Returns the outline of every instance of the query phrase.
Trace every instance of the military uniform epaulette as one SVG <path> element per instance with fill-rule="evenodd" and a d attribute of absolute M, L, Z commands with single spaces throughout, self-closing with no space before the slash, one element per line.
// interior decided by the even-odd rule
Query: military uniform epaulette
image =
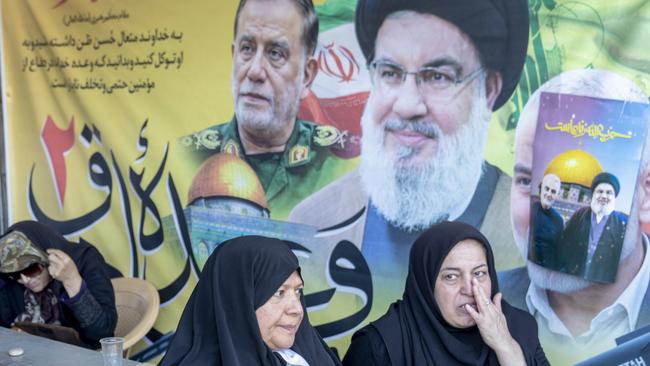
<path fill-rule="evenodd" d="M 242 152 L 238 135 L 236 131 L 234 123 L 226 123 L 212 126 L 192 134 L 181 137 L 180 142 L 183 147 L 198 150 L 209 150 L 222 152 L 241 156 Z M 310 145 L 328 148 L 334 150 L 344 150 L 347 139 L 348 131 L 342 131 L 333 126 L 327 125 L 321 125 L 311 122 L 301 120 L 297 120 L 297 126 L 299 133 L 298 144 L 289 147 L 289 150 L 293 149 L 293 153 L 299 161 L 302 156 L 308 156 Z M 311 138 L 311 144 L 306 142 Z M 308 137 L 307 141 L 303 138 Z"/>
<path fill-rule="evenodd" d="M 218 128 L 224 125 L 217 125 L 195 132 L 190 135 L 183 136 L 178 140 L 183 147 L 198 150 L 220 150 L 222 139 L 222 133 Z"/>
<path fill-rule="evenodd" d="M 319 125 L 315 123 L 302 120 L 297 120 L 296 125 L 292 134 L 287 142 L 286 150 L 284 156 L 285 166 L 292 168 L 310 163 L 318 154 L 329 153 L 330 149 L 339 147 L 339 144 L 344 147 L 344 135 L 336 128 L 329 126 Z"/>
<path fill-rule="evenodd" d="M 347 135 L 347 131 L 342 131 L 333 126 L 327 125 L 316 125 L 312 138 L 315 145 L 323 147 L 329 147 L 333 149 L 344 149 L 346 141 Z"/>

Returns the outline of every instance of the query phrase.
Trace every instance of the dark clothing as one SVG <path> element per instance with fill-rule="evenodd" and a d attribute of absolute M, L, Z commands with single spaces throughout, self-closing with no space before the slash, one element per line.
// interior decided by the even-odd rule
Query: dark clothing
<path fill-rule="evenodd" d="M 544 209 L 539 201 L 531 203 L 531 217 L 533 218 L 532 227 L 534 228 L 532 236 L 532 250 L 529 250 L 529 259 L 536 263 L 549 268 L 557 269 L 557 260 L 555 251 L 556 247 L 556 243 L 563 231 L 564 227 L 563 217 L 553 208 Z"/>
<path fill-rule="evenodd" d="M 368 365 L 365 355 L 383 347 L 379 343 L 384 343 L 388 357 L 382 356 L 383 351 L 377 351 L 377 365 L 405 366 L 434 365 L 498 365 L 496 354 L 484 343 L 477 326 L 460 329 L 446 323 L 432 292 L 443 262 L 454 246 L 463 240 L 474 239 L 484 246 L 486 254 L 486 261 L 491 282 L 490 299 L 499 291 L 492 251 L 487 240 L 478 230 L 467 224 L 456 222 L 445 222 L 434 226 L 425 232 L 416 240 L 411 249 L 409 267 L 403 299 L 392 304 L 387 313 L 379 319 L 355 334 L 356 341 L 352 343 L 344 360 L 344 366 Z M 530 315 L 502 302 L 502 307 L 511 335 L 521 347 L 524 357 L 529 365 L 545 365 L 547 362 L 537 338 L 536 323 Z M 376 328 L 375 332 L 367 328 Z"/>
<path fill-rule="evenodd" d="M 348 352 L 344 360 L 344 366 L 362 365 L 369 366 L 393 366 L 384 341 L 376 328 L 371 324 L 359 330 L 354 334 L 350 348 L 354 348 L 355 352 Z M 533 357 L 534 363 L 527 362 L 528 365 L 545 365 L 549 363 L 546 360 L 544 352 L 539 342 L 536 342 L 537 346 L 536 351 Z M 528 317 L 521 317 L 524 322 L 529 321 Z"/>
<path fill-rule="evenodd" d="M 52 290 L 49 286 L 37 294 L 26 288 L 23 294 L 25 311 L 15 318 L 15 322 L 23 322 L 60 325 L 60 313 L 58 305 L 59 300 Z"/>
<path fill-rule="evenodd" d="M 175 335 L 160 365 L 165 366 L 171 365 L 232 366 L 281 365 L 285 363 L 263 341 L 254 311 L 267 302 L 294 271 L 299 271 L 298 261 L 290 248 L 299 246 L 294 243 L 257 236 L 245 236 L 226 241 L 216 248 L 205 264 L 197 284 L 183 312 Z M 340 364 L 324 342 L 309 323 L 303 299 L 304 317 L 295 335 L 295 340 L 291 349 L 300 355 L 312 366 L 334 366 Z"/>
<path fill-rule="evenodd" d="M 344 365 L 347 366 L 361 365 L 374 366 L 392 365 L 388 351 L 385 343 L 378 331 L 373 325 L 368 325 L 355 332 L 352 338 L 349 350 L 344 359 Z"/>
<path fill-rule="evenodd" d="M 11 226 L 6 233 L 16 230 L 23 233 L 36 245 L 44 251 L 51 248 L 63 251 L 73 260 L 83 281 L 82 287 L 79 293 L 70 299 L 61 282 L 53 280 L 49 287 L 58 299 L 58 303 L 61 325 L 73 328 L 78 331 L 81 339 L 88 348 L 98 348 L 100 338 L 113 336 L 117 321 L 114 291 L 108 275 L 104 259 L 97 249 L 86 242 L 74 243 L 69 242 L 60 234 L 43 224 L 31 221 L 24 221 Z M 0 326 L 8 327 L 14 322 L 16 317 L 25 311 L 24 295 L 25 287 L 18 283 L 3 276 L 0 280 Z"/>
<path fill-rule="evenodd" d="M 615 283 L 619 260 L 627 224 L 628 216 L 618 211 L 613 211 L 608 218 L 599 240 L 590 265 L 586 266 L 587 262 L 591 224 L 592 211 L 590 207 L 583 207 L 575 212 L 567 223 L 566 227 L 558 243 L 558 254 L 561 261 L 559 271 L 582 277 L 590 281 L 609 283 Z"/>
<path fill-rule="evenodd" d="M 485 68 L 500 73 L 503 81 L 501 92 L 494 103 L 493 110 L 498 109 L 509 99 L 518 84 L 526 56 L 529 29 L 528 2 L 523 0 L 441 0 L 433 1 L 411 0 L 359 0 L 357 4 L 355 26 L 357 40 L 368 64 L 375 59 L 375 45 L 378 32 L 388 15 L 401 10 L 410 10 L 439 17 L 458 27 L 460 31 L 470 38 L 480 55 L 480 59 Z"/>

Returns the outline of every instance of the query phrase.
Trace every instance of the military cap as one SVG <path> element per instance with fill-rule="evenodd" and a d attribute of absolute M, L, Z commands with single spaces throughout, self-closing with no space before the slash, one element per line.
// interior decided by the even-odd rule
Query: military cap
<path fill-rule="evenodd" d="M 0 239 L 0 273 L 11 273 L 20 271 L 28 267 L 34 263 L 40 263 L 46 266 L 49 264 L 47 255 L 33 243 L 26 235 L 19 231 L 11 231 Z"/>

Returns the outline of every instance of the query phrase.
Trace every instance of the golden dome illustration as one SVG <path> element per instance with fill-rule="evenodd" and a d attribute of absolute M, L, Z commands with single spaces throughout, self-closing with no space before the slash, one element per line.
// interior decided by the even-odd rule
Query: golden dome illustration
<path fill-rule="evenodd" d="M 190 204 L 199 198 L 205 198 L 221 196 L 239 198 L 252 202 L 265 209 L 269 209 L 265 198 L 263 188 L 256 174 L 248 164 L 237 156 L 230 154 L 216 154 L 203 163 L 194 177 L 188 193 L 188 204 Z"/>
<path fill-rule="evenodd" d="M 551 173 L 556 174 L 560 179 L 562 183 L 569 183 L 578 184 L 586 187 L 590 187 L 593 179 L 599 173 L 603 172 L 603 168 L 599 162 L 594 156 L 583 150 L 577 149 L 566 151 L 556 156 L 548 165 L 543 175 Z"/>

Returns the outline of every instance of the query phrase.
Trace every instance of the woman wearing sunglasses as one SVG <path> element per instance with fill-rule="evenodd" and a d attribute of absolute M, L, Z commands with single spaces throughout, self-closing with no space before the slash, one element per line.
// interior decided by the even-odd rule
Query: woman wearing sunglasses
<path fill-rule="evenodd" d="M 9 327 L 16 324 L 30 323 L 56 325 L 72 328 L 78 333 L 79 344 L 91 348 L 99 348 L 99 339 L 113 335 L 117 320 L 113 288 L 106 270 L 106 263 L 96 248 L 84 242 L 72 243 L 50 227 L 34 221 L 24 221 L 14 224 L 0 239 L 0 326 Z"/>

